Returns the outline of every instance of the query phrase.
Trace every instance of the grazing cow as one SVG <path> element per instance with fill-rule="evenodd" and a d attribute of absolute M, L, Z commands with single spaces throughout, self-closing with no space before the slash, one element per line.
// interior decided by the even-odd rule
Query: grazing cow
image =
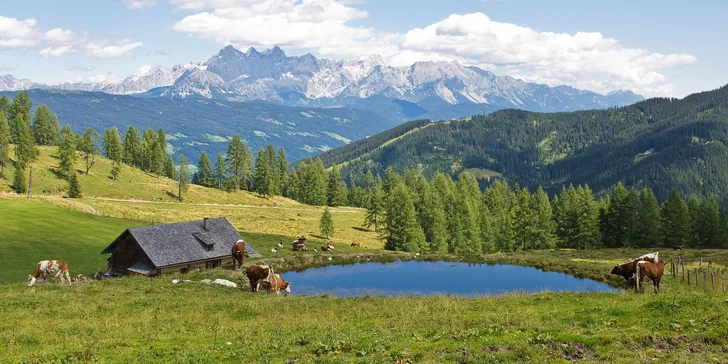
<path fill-rule="evenodd" d="M 680 246 L 676 246 L 672 249 L 677 250 L 683 250 L 683 249 L 682 245 L 678 245 Z"/>
<path fill-rule="evenodd" d="M 290 282 L 285 282 L 279 274 L 275 274 L 271 282 L 265 282 L 261 283 L 260 288 L 264 290 L 268 293 L 275 293 L 279 295 L 283 290 L 287 294 L 291 294 Z"/>
<path fill-rule="evenodd" d="M 279 248 L 283 247 L 283 244 L 280 242 L 278 242 L 277 245 Z"/>
<path fill-rule="evenodd" d="M 276 248 L 272 248 L 271 251 L 273 253 L 277 253 L 278 249 Z"/>
<path fill-rule="evenodd" d="M 646 261 L 650 262 L 655 263 L 659 262 L 659 252 L 655 252 L 647 254 L 646 254 L 639 257 L 633 260 L 640 261 Z"/>
<path fill-rule="evenodd" d="M 638 277 L 638 290 L 642 290 L 642 282 L 645 276 L 652 280 L 654 287 L 655 293 L 659 293 L 660 285 L 661 278 L 662 278 L 666 261 L 662 261 L 655 263 L 650 262 L 646 261 L 637 262 L 636 273 Z"/>
<path fill-rule="evenodd" d="M 326 251 L 330 251 L 331 249 L 329 247 L 321 246 L 321 251 L 326 252 Z"/>
<path fill-rule="evenodd" d="M 62 260 L 44 260 L 37 263 L 33 273 L 28 278 L 27 286 L 32 286 L 41 275 L 45 281 L 48 276 L 56 278 L 60 277 L 62 284 L 64 280 L 64 274 L 70 286 L 71 281 L 68 269 L 68 263 Z"/>
<path fill-rule="evenodd" d="M 352 244 L 351 242 L 351 247 L 361 247 L 361 244 L 358 242 L 353 242 Z"/>
<path fill-rule="evenodd" d="M 329 250 L 334 250 L 334 246 L 333 246 L 330 244 L 327 245 L 327 246 Z"/>
<path fill-rule="evenodd" d="M 266 265 L 260 266 L 252 265 L 246 269 L 245 273 L 249 280 L 252 293 L 253 292 L 257 292 L 259 289 L 261 284 L 265 282 L 271 283 L 273 279 L 275 274 L 272 269 Z"/>
<path fill-rule="evenodd" d="M 238 264 L 238 268 L 242 268 L 243 260 L 244 262 L 244 257 L 248 256 L 245 243 L 243 240 L 238 240 L 232 247 L 231 253 L 233 260 L 233 270 L 236 270 L 236 261 Z"/>

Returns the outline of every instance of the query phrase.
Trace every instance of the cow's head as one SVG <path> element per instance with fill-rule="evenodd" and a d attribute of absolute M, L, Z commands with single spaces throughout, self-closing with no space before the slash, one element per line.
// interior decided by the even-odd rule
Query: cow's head
<path fill-rule="evenodd" d="M 36 282 L 36 278 L 32 275 L 29 275 L 28 279 L 27 286 L 31 286 Z"/>
<path fill-rule="evenodd" d="M 622 275 L 624 271 L 624 269 L 623 267 L 619 265 L 615 265 L 612 271 L 611 270 L 611 274 L 620 275 Z"/>
<path fill-rule="evenodd" d="M 291 287 L 290 289 L 291 283 L 289 282 L 287 282 L 281 279 L 283 282 L 283 283 L 280 288 L 288 294 L 292 293 L 291 292 Z"/>

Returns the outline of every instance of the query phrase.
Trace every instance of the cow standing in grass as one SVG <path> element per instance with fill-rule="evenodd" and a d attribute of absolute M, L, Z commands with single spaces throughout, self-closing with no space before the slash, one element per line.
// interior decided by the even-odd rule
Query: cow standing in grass
<path fill-rule="evenodd" d="M 657 263 L 659 260 L 659 252 L 653 252 L 655 253 L 646 254 L 627 263 L 619 265 L 615 265 L 611 273 L 612 274 L 623 276 L 627 282 L 632 282 L 636 277 L 636 271 L 637 263 L 641 261 L 647 261 L 653 263 Z"/>
<path fill-rule="evenodd" d="M 265 281 L 260 284 L 260 289 L 262 289 L 269 293 L 275 293 L 279 295 L 283 291 L 287 295 L 291 293 L 290 282 L 286 282 L 279 274 L 274 274 L 273 278 L 272 278 L 271 282 L 265 282 Z"/>
<path fill-rule="evenodd" d="M 250 287 L 252 292 L 257 292 L 262 284 L 266 283 L 271 284 L 275 278 L 275 274 L 272 269 L 272 268 L 266 265 L 260 266 L 252 265 L 246 269 L 245 273 L 248 278 L 250 283 Z"/>
<path fill-rule="evenodd" d="M 642 291 L 641 290 L 642 286 L 642 282 L 645 277 L 649 278 L 653 283 L 655 293 L 659 293 L 660 287 L 660 282 L 664 272 L 664 267 L 667 261 L 662 261 L 655 263 L 650 262 L 646 261 L 641 261 L 637 263 L 636 272 L 638 279 L 638 290 Z"/>
<path fill-rule="evenodd" d="M 64 274 L 70 286 L 71 282 L 70 275 L 68 271 L 68 263 L 62 260 L 46 260 L 38 262 L 31 276 L 29 274 L 27 286 L 32 286 L 36 282 L 38 278 L 42 276 L 45 281 L 49 275 L 57 279 L 60 275 L 61 283 L 64 282 Z"/>
<path fill-rule="evenodd" d="M 231 253 L 233 260 L 233 270 L 237 269 L 236 268 L 236 262 L 238 263 L 238 267 L 241 268 L 244 260 L 244 257 L 248 255 L 245 242 L 242 240 L 238 240 L 232 247 Z"/>

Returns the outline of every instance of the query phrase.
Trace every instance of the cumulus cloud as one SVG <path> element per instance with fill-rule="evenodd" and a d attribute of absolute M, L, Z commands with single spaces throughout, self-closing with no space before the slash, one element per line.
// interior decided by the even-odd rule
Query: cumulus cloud
<path fill-rule="evenodd" d="M 514 24 L 493 21 L 484 13 L 454 14 L 440 21 L 422 28 L 413 28 L 403 34 L 381 33 L 371 28 L 352 26 L 351 21 L 368 17 L 368 12 L 353 7 L 350 1 L 324 0 L 169 0 L 177 11 L 194 11 L 172 25 L 172 30 L 215 40 L 222 44 L 232 44 L 238 47 L 277 45 L 301 50 L 312 50 L 324 56 L 355 57 L 365 54 L 378 53 L 394 66 L 406 66 L 418 61 L 454 61 L 483 68 L 501 75 L 508 75 L 531 82 L 543 83 L 554 86 L 563 84 L 604 93 L 618 89 L 629 89 L 649 95 L 671 94 L 673 86 L 662 71 L 694 62 L 698 59 L 687 53 L 664 54 L 624 46 L 617 39 L 606 37 L 597 32 L 558 33 L 539 31 Z"/>
<path fill-rule="evenodd" d="M 55 28 L 45 32 L 42 38 L 43 40 L 54 43 L 69 43 L 81 40 L 79 35 L 74 34 L 74 32 L 70 30 L 59 28 Z"/>
<path fill-rule="evenodd" d="M 0 48 L 32 47 L 37 44 L 37 40 L 35 38 L 37 35 L 37 28 L 36 30 L 37 21 L 31 18 L 23 20 L 1 16 L 0 17 Z"/>
<path fill-rule="evenodd" d="M 151 65 L 145 64 L 144 63 L 137 71 L 137 75 L 142 76 L 148 73 L 152 70 L 153 67 Z"/>
<path fill-rule="evenodd" d="M 132 55 L 134 50 L 143 46 L 143 42 L 135 42 L 128 40 L 123 40 L 111 45 L 101 44 L 92 42 L 85 46 L 87 56 L 102 59 L 117 58 L 123 56 Z"/>
<path fill-rule="evenodd" d="M 61 46 L 55 47 L 50 46 L 40 51 L 39 54 L 44 57 L 61 57 L 73 51 L 72 46 L 68 45 Z"/>
<path fill-rule="evenodd" d="M 143 8 L 155 6 L 158 2 L 155 0 L 122 0 L 123 3 L 130 9 L 143 9 Z"/>

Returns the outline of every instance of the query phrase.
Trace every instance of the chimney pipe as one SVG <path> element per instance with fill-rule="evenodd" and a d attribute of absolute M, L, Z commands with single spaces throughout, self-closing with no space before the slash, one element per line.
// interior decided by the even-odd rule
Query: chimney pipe
<path fill-rule="evenodd" d="M 208 229 L 208 217 L 204 217 L 203 222 L 203 227 L 206 232 Z"/>

